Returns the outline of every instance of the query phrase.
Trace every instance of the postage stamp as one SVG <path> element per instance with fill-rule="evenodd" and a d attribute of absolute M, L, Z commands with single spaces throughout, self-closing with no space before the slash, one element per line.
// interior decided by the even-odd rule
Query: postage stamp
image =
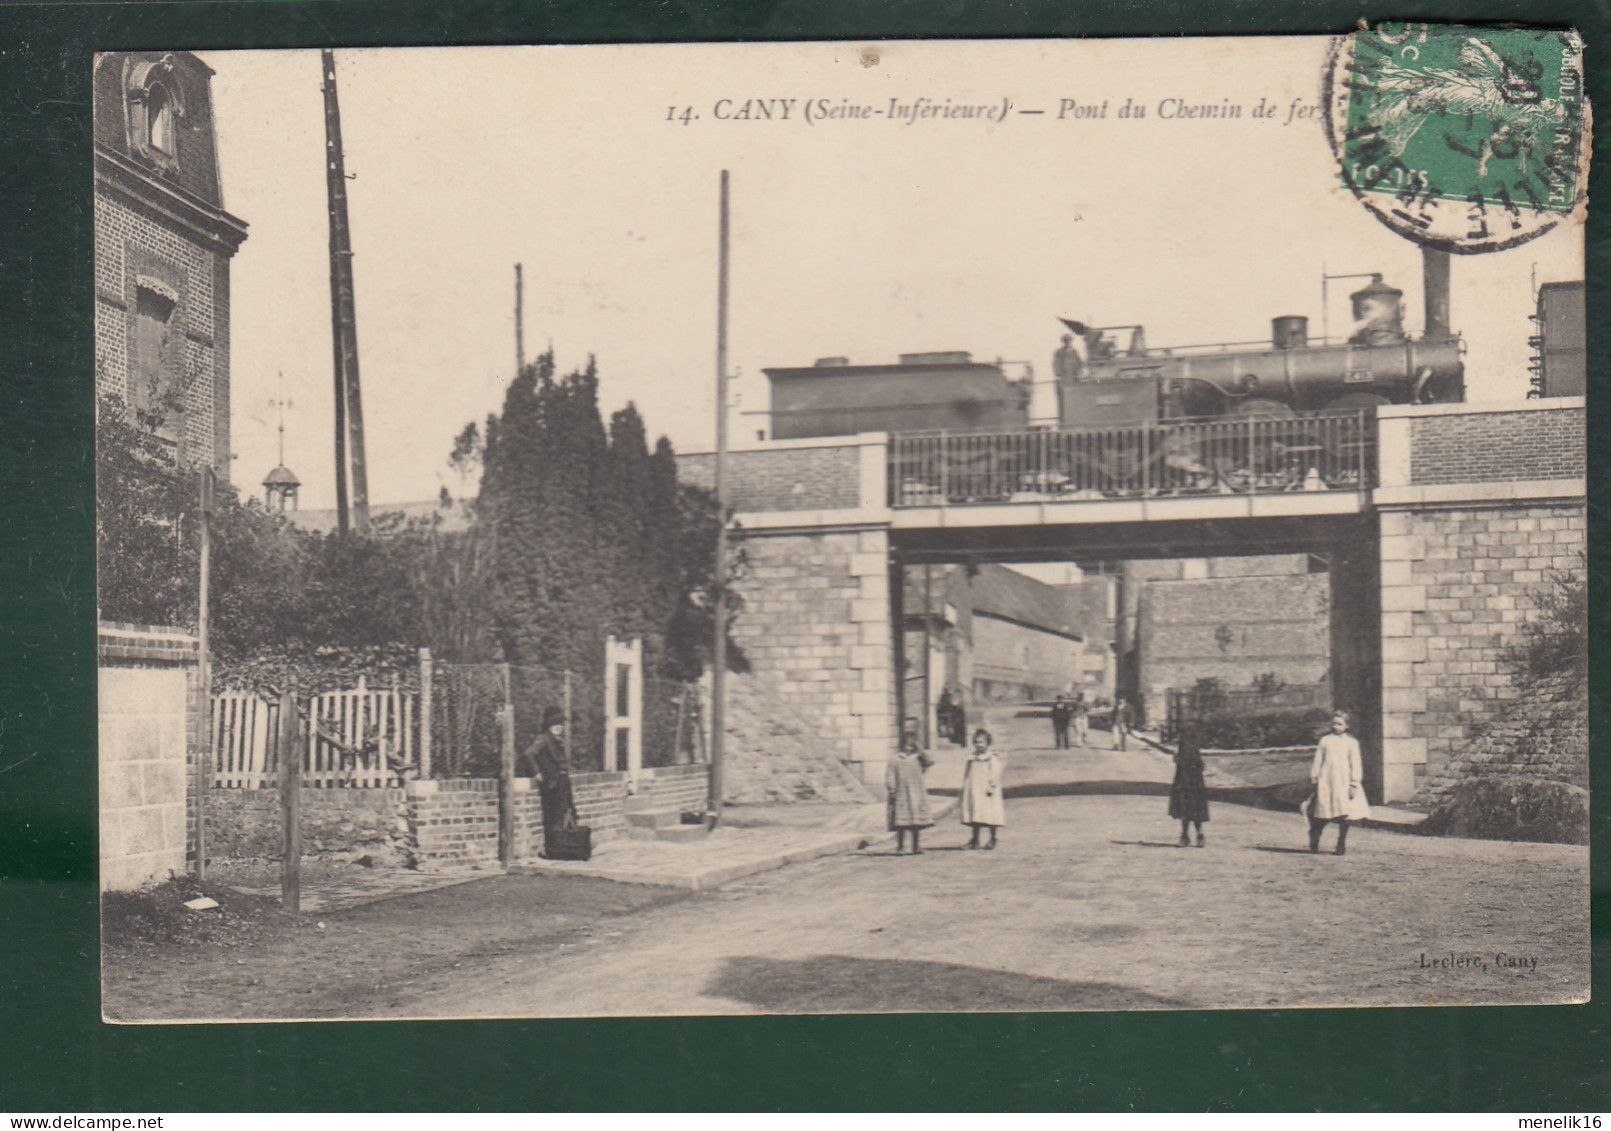
<path fill-rule="evenodd" d="M 1454 25 L 1384 23 L 1340 39 L 1331 54 L 1326 79 L 1329 130 L 1341 180 L 1389 227 L 1418 242 L 1465 253 L 1501 250 L 1537 237 L 1583 206 L 1585 197 L 1589 108 L 1583 92 L 1581 39 L 1573 30 L 1494 28 Z"/>

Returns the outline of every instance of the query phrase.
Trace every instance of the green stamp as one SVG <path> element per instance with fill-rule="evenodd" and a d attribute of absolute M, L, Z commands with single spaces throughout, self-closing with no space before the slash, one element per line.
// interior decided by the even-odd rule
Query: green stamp
<path fill-rule="evenodd" d="M 1326 77 L 1327 123 L 1341 181 L 1385 224 L 1416 242 L 1465 253 L 1499 250 L 1536 238 L 1582 208 L 1586 194 L 1590 118 L 1583 84 L 1581 39 L 1574 31 L 1406 23 L 1379 25 L 1342 38 L 1332 51 Z"/>

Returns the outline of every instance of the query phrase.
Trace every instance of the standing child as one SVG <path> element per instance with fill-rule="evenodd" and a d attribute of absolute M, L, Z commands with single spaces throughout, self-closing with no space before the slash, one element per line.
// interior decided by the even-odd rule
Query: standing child
<path fill-rule="evenodd" d="M 905 723 L 900 747 L 886 766 L 886 786 L 888 798 L 888 827 L 897 833 L 897 855 L 905 854 L 905 844 L 908 832 L 912 842 L 911 855 L 921 854 L 919 839 L 920 830 L 933 825 L 923 773 L 933 763 L 918 743 L 918 719 L 908 718 Z"/>
<path fill-rule="evenodd" d="M 1350 720 L 1347 711 L 1336 711 L 1333 716 L 1330 733 L 1320 739 L 1310 772 L 1315 791 L 1308 804 L 1309 830 L 1309 846 L 1311 853 L 1318 853 L 1323 827 L 1332 820 L 1338 823 L 1337 856 L 1345 855 L 1350 818 L 1368 818 L 1369 808 L 1362 785 L 1362 757 L 1358 741 L 1347 732 Z"/>
<path fill-rule="evenodd" d="M 997 847 L 998 830 L 1005 825 L 1002 783 L 1004 760 L 992 748 L 992 735 L 981 727 L 973 734 L 973 748 L 966 766 L 961 793 L 960 820 L 971 828 L 971 838 L 966 848 L 974 850 L 980 849 L 980 836 L 982 828 L 990 828 L 990 840 L 983 848 L 992 850 Z"/>
<path fill-rule="evenodd" d="M 1181 827 L 1178 847 L 1189 847 L 1188 825 L 1196 825 L 1197 847 L 1204 848 L 1207 842 L 1201 826 L 1209 820 L 1209 813 L 1199 735 L 1196 726 L 1189 726 L 1182 732 L 1175 757 L 1175 772 L 1170 794 L 1168 813 L 1170 817 L 1180 821 Z"/>

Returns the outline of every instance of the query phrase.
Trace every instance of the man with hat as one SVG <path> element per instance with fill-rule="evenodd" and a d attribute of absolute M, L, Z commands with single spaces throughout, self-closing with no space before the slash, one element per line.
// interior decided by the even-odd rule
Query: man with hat
<path fill-rule="evenodd" d="M 533 776 L 537 778 L 545 836 L 551 832 L 576 828 L 577 820 L 564 745 L 565 723 L 564 711 L 558 707 L 548 707 L 543 714 L 543 733 L 522 755 L 519 771 L 523 776 Z"/>

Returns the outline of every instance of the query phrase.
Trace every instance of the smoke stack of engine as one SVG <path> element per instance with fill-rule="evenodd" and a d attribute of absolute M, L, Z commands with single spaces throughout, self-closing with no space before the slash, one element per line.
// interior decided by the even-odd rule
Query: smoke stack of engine
<path fill-rule="evenodd" d="M 1272 343 L 1276 349 L 1299 349 L 1307 347 L 1307 316 L 1283 316 L 1272 319 Z"/>
<path fill-rule="evenodd" d="M 1423 247 L 1423 281 L 1425 318 L 1423 338 L 1427 340 L 1446 340 L 1452 337 L 1450 326 L 1450 253 L 1428 247 Z"/>

